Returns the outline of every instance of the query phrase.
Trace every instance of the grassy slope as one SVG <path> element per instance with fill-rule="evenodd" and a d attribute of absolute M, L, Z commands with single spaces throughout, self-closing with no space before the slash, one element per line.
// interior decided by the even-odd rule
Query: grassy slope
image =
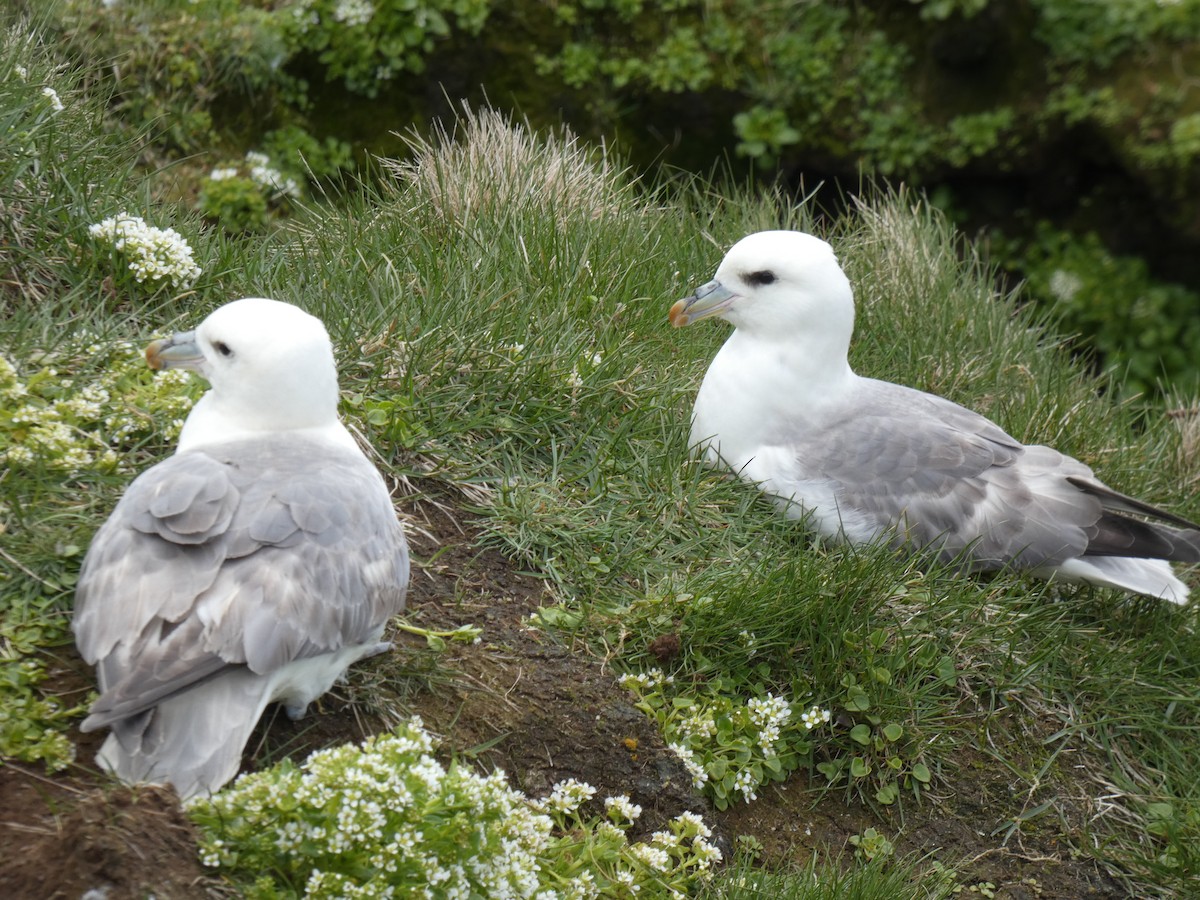
<path fill-rule="evenodd" d="M 20 367 L 83 322 L 109 338 L 191 324 L 228 298 L 258 293 L 296 302 L 325 318 L 337 342 L 350 413 L 397 469 L 415 466 L 452 486 L 484 517 L 490 541 L 552 579 L 563 605 L 558 621 L 616 649 L 618 664 L 636 671 L 655 663 L 645 647 L 667 628 L 680 636 L 677 675 L 724 676 L 734 693 L 772 689 L 840 710 L 847 702 L 847 677 L 889 672 L 870 686 L 873 709 L 906 729 L 902 763 L 928 765 L 938 787 L 952 790 L 957 747 L 980 746 L 1030 785 L 1052 782 L 1068 758 L 1091 766 L 1097 820 L 1077 844 L 1164 891 L 1185 895 L 1200 886 L 1200 784 L 1195 613 L 1089 591 L 1049 592 L 1016 576 L 967 581 L 877 552 L 815 548 L 748 488 L 704 471 L 686 452 L 686 425 L 691 399 L 708 359 L 725 336 L 721 326 L 671 331 L 664 320 L 670 301 L 710 276 L 728 244 L 761 227 L 811 227 L 811 211 L 729 189 L 696 184 L 649 196 L 577 148 L 526 143 L 476 125 L 485 148 L 473 159 L 426 147 L 424 167 L 389 191 L 365 192 L 340 209 L 321 205 L 269 240 L 226 242 L 176 210 L 155 214 L 187 234 L 206 273 L 188 296 L 154 295 L 135 302 L 105 294 L 106 264 L 91 253 L 85 225 L 122 208 L 148 209 L 145 187 L 132 172 L 129 149 L 102 146 L 94 113 L 64 74 L 42 71 L 27 90 L 6 76 L 2 111 L 22 127 L 0 129 L 12 284 L 4 288 L 0 346 Z M 1109 483 L 1195 518 L 1200 504 L 1179 486 L 1194 484 L 1197 470 L 1172 421 L 1153 415 L 1137 431 L 1131 410 L 1113 407 L 1007 303 L 993 297 L 985 268 L 962 261 L 951 229 L 909 197 L 876 198 L 827 232 L 857 287 L 861 316 L 853 360 L 861 372 L 930 389 L 988 413 L 1022 440 L 1048 441 L 1090 463 Z M 12 659 L 38 658 L 38 646 L 60 642 L 78 550 L 118 493 L 122 478 L 13 472 L 0 479 L 5 504 L 4 633 Z M 42 115 L 37 84 L 52 77 L 69 106 L 61 119 Z M 845 759 L 856 749 L 844 732 L 824 736 L 816 758 Z M 869 776 L 844 788 L 851 803 L 870 802 L 878 783 Z M 162 438 L 127 449 L 138 462 L 166 451 Z M 3 66 L 39 58 L 10 48 Z M 38 162 L 12 167 L 32 145 Z"/>

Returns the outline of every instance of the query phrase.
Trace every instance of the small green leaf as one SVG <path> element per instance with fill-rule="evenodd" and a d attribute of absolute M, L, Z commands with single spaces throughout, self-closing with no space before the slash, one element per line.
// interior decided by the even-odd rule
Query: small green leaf
<path fill-rule="evenodd" d="M 430 633 L 425 635 L 427 643 L 427 647 L 432 650 L 438 652 L 444 651 L 446 647 L 446 643 L 443 638 L 435 634 Z"/>
<path fill-rule="evenodd" d="M 861 757 L 855 757 L 851 759 L 850 772 L 853 778 L 862 778 L 867 776 L 871 770 L 869 762 L 865 759 Z"/>
<path fill-rule="evenodd" d="M 818 763 L 816 767 L 819 772 L 824 775 L 831 784 L 839 780 L 843 768 L 840 762 L 829 761 L 827 762 Z"/>
<path fill-rule="evenodd" d="M 895 723 L 891 723 L 883 727 L 882 732 L 887 741 L 895 743 L 903 736 L 903 727 Z"/>
<path fill-rule="evenodd" d="M 851 739 L 862 745 L 866 745 L 870 742 L 871 730 L 868 725 L 860 723 L 852 728 L 850 732 Z"/>
<path fill-rule="evenodd" d="M 853 711 L 864 712 L 870 708 L 870 699 L 866 692 L 860 687 L 856 685 L 850 685 L 847 690 L 846 708 Z"/>
<path fill-rule="evenodd" d="M 927 766 L 922 763 L 916 763 L 912 768 L 912 776 L 920 782 L 924 784 L 930 783 L 932 776 L 930 771 Z"/>
<path fill-rule="evenodd" d="M 891 805 L 898 799 L 899 793 L 898 788 L 894 782 L 890 782 L 881 788 L 875 795 L 878 802 L 884 805 Z"/>
<path fill-rule="evenodd" d="M 953 659 L 948 656 L 943 656 L 939 661 L 937 665 L 937 671 L 939 679 L 945 684 L 952 687 L 957 682 L 957 675 Z"/>

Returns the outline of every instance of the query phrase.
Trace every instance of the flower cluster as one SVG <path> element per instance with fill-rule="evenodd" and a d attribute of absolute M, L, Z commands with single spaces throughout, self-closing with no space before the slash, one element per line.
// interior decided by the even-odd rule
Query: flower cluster
<path fill-rule="evenodd" d="M 368 739 L 361 747 L 350 745 L 314 753 L 299 767 L 287 761 L 269 770 L 242 776 L 231 787 L 211 797 L 192 800 L 188 812 L 201 829 L 202 861 L 257 880 L 256 888 L 278 876 L 284 885 L 303 886 L 303 897 L 484 897 L 580 900 L 642 891 L 680 896 L 722 857 L 701 817 L 684 812 L 645 842 L 629 844 L 624 831 L 641 811 L 624 796 L 605 800 L 610 821 L 584 820 L 578 809 L 597 790 L 572 778 L 555 785 L 550 796 L 534 803 L 508 786 L 503 771 L 481 776 L 456 763 L 444 768 L 431 754 L 435 743 L 416 716 L 391 734 Z"/>
<path fill-rule="evenodd" d="M 279 210 L 286 201 L 299 198 L 302 192 L 299 183 L 293 178 L 285 176 L 264 153 L 253 151 L 246 153 L 243 161 L 222 165 L 212 169 L 202 185 L 197 204 L 200 211 L 208 218 L 220 222 L 229 232 L 238 233 L 261 230 L 268 224 L 272 210 Z"/>
<path fill-rule="evenodd" d="M 1056 269 L 1051 275 L 1049 281 L 1049 289 L 1055 299 L 1066 302 L 1071 301 L 1084 286 L 1083 279 L 1074 273 L 1063 269 Z"/>
<path fill-rule="evenodd" d="M 370 22 L 375 12 L 374 5 L 368 0 L 338 0 L 332 14 L 335 21 L 351 27 L 362 26 Z"/>
<path fill-rule="evenodd" d="M 820 724 L 824 724 L 829 722 L 831 718 L 831 711 L 814 706 L 801 715 L 801 720 L 806 729 L 810 730 Z"/>
<path fill-rule="evenodd" d="M 720 809 L 728 807 L 738 796 L 747 802 L 757 798 L 757 787 L 769 780 L 780 780 L 804 758 L 811 757 L 811 746 L 805 737 L 817 723 L 830 721 L 830 713 L 815 707 L 802 715 L 800 723 L 794 721 L 792 704 L 785 698 L 769 692 L 744 702 L 715 685 L 699 686 L 697 694 L 679 694 L 672 690 L 673 679 L 655 668 L 646 673 L 625 675 L 620 683 L 636 695 L 638 707 L 656 719 L 669 749 L 677 755 L 691 777 L 693 786 L 706 791 Z"/>
<path fill-rule="evenodd" d="M 584 383 L 583 373 L 589 373 L 599 367 L 603 360 L 603 354 L 596 352 L 581 357 L 572 367 L 567 377 L 567 384 L 572 390 L 573 396 Z"/>
<path fill-rule="evenodd" d="M 618 795 L 620 796 L 606 798 L 605 803 L 606 812 L 613 821 L 619 823 L 623 821 L 633 823 L 642 814 L 642 806 L 632 803 L 628 795 Z"/>
<path fill-rule="evenodd" d="M 746 703 L 750 719 L 759 730 L 758 743 L 763 751 L 769 753 L 773 750 L 780 737 L 780 728 L 790 721 L 792 712 L 790 704 L 782 698 L 768 693 L 766 698 L 753 698 Z"/>
<path fill-rule="evenodd" d="M 73 343 L 57 350 L 53 356 L 41 354 L 36 370 L 23 379 L 8 358 L 0 356 L 0 460 L 8 466 L 43 469 L 73 475 L 90 470 L 107 472 L 123 470 L 123 453 L 140 441 L 156 436 L 168 441 L 177 437 L 201 387 L 184 370 L 170 370 L 156 377 L 146 366 L 136 345 L 126 341 L 102 344 L 93 335 L 83 334 Z M 60 374 L 60 368 L 73 370 L 100 356 L 106 366 L 96 379 L 76 378 Z"/>
<path fill-rule="evenodd" d="M 126 259 L 128 268 L 138 283 L 152 282 L 155 286 L 164 284 L 174 288 L 189 288 L 202 271 L 195 261 L 192 249 L 181 235 L 172 228 L 161 229 L 147 224 L 143 218 L 122 212 L 89 226 L 89 233 L 100 242 L 111 245 L 116 252 Z"/>
<path fill-rule="evenodd" d="M 665 674 L 661 669 L 652 668 L 643 673 L 628 673 L 620 677 L 619 683 L 622 687 L 636 692 L 656 689 L 664 685 L 668 685 L 674 683 L 674 676 Z"/>
<path fill-rule="evenodd" d="M 245 160 L 248 167 L 250 181 L 254 182 L 261 188 L 276 195 L 296 198 L 300 197 L 300 188 L 295 179 L 283 176 L 280 170 L 272 166 L 271 161 L 267 155 L 260 152 L 251 151 L 246 153 Z"/>
<path fill-rule="evenodd" d="M 701 789 L 708 781 L 708 773 L 704 766 L 696 760 L 695 755 L 689 747 L 681 743 L 675 742 L 667 745 L 670 750 L 678 756 L 691 777 L 693 786 L 697 789 Z"/>
<path fill-rule="evenodd" d="M 47 86 L 42 88 L 42 93 L 48 100 L 54 112 L 62 112 L 65 108 L 56 90 L 51 87 Z"/>
<path fill-rule="evenodd" d="M 534 804 L 537 809 L 544 811 L 562 813 L 573 813 L 578 811 L 581 806 L 593 797 L 596 792 L 594 787 L 571 778 L 556 784 L 553 788 L 550 796 Z"/>

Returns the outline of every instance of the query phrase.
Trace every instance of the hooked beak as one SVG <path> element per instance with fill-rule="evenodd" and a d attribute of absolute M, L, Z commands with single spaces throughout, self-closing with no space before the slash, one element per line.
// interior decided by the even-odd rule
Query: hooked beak
<path fill-rule="evenodd" d="M 673 327 L 682 327 L 712 316 L 718 315 L 727 310 L 738 296 L 717 280 L 713 280 L 697 288 L 693 294 L 674 303 L 669 312 L 669 320 Z"/>
<path fill-rule="evenodd" d="M 150 368 L 156 370 L 174 368 L 183 368 L 199 371 L 205 359 L 196 341 L 195 331 L 177 332 L 169 338 L 154 341 L 145 348 L 145 358 Z"/>

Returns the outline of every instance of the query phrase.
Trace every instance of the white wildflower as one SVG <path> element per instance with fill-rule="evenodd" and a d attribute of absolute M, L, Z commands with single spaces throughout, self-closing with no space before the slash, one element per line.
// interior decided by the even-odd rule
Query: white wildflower
<path fill-rule="evenodd" d="M 550 796 L 541 802 L 543 808 L 564 813 L 572 813 L 595 795 L 597 789 L 588 784 L 579 781 L 573 778 L 569 778 L 554 785 Z"/>
<path fill-rule="evenodd" d="M 766 698 L 752 698 L 748 703 L 748 709 L 752 721 L 759 729 L 759 745 L 766 752 L 770 752 L 780 735 L 780 729 L 791 718 L 791 706 L 786 700 L 769 693 Z"/>
<path fill-rule="evenodd" d="M 700 864 L 700 868 L 705 869 L 715 862 L 719 862 L 722 858 L 722 853 L 717 847 L 701 836 L 697 836 L 693 842 L 693 849 L 696 854 Z"/>
<path fill-rule="evenodd" d="M 820 724 L 829 722 L 831 718 L 831 714 L 829 710 L 824 710 L 814 705 L 813 707 L 801 715 L 801 721 L 805 728 L 810 730 Z"/>
<path fill-rule="evenodd" d="M 693 787 L 699 789 L 708 781 L 708 772 L 695 759 L 693 751 L 684 745 L 677 743 L 669 743 L 668 748 L 677 755 L 692 778 Z"/>
<path fill-rule="evenodd" d="M 651 690 L 663 684 L 670 684 L 674 682 L 674 677 L 665 675 L 661 669 L 653 668 L 644 673 L 631 673 L 621 676 L 619 682 L 621 686 L 631 690 Z"/>
<path fill-rule="evenodd" d="M 351 27 L 366 25 L 374 15 L 375 7 L 369 0 L 339 0 L 333 12 L 333 18 L 337 21 Z"/>
<path fill-rule="evenodd" d="M 50 102 L 52 109 L 56 112 L 64 111 L 65 107 L 54 88 L 48 86 L 42 88 L 42 93 Z"/>
<path fill-rule="evenodd" d="M 138 282 L 163 282 L 175 287 L 189 287 L 202 271 L 195 262 L 192 249 L 181 235 L 172 228 L 162 229 L 148 225 L 142 218 L 123 212 L 89 226 L 89 233 L 99 241 L 110 244 L 122 255 L 128 259 L 128 267 Z"/>
<path fill-rule="evenodd" d="M 626 870 L 619 870 L 614 873 L 613 880 L 631 894 L 637 894 L 640 890 L 641 885 L 636 882 L 636 878 L 633 872 Z"/>
<path fill-rule="evenodd" d="M 1055 299 L 1065 302 L 1071 300 L 1083 286 L 1083 281 L 1077 274 L 1061 269 L 1057 269 L 1052 274 L 1049 281 L 1049 289 Z"/>
<path fill-rule="evenodd" d="M 710 828 L 705 823 L 700 815 L 690 811 L 685 811 L 677 816 L 673 821 L 681 827 L 686 836 L 698 835 L 706 838 L 711 837 L 712 833 Z"/>
<path fill-rule="evenodd" d="M 214 181 L 219 181 L 226 180 L 238 177 L 240 170 L 236 167 L 219 167 L 213 169 L 208 176 L 209 180 Z"/>
<path fill-rule="evenodd" d="M 300 193 L 298 183 L 293 178 L 285 178 L 279 170 L 271 166 L 269 157 L 260 152 L 251 151 L 246 154 L 246 160 L 250 168 L 249 173 L 249 178 L 262 188 L 280 195 L 291 197 L 298 197 Z"/>
<path fill-rule="evenodd" d="M 608 841 L 618 845 L 624 845 L 627 841 L 625 831 L 621 828 L 608 821 L 601 821 L 595 826 L 595 835 L 602 840 Z"/>
<path fill-rule="evenodd" d="M 743 798 L 747 802 L 757 799 L 756 789 L 758 785 L 753 776 L 752 771 L 748 768 L 744 768 L 735 775 L 734 790 L 743 794 Z"/>
<path fill-rule="evenodd" d="M 656 871 L 667 871 L 670 865 L 670 855 L 661 848 L 640 843 L 630 847 L 630 854 L 650 868 Z"/>
<path fill-rule="evenodd" d="M 606 812 L 616 822 L 623 820 L 634 822 L 642 814 L 642 807 L 631 802 L 627 794 L 606 798 L 605 803 Z"/>

